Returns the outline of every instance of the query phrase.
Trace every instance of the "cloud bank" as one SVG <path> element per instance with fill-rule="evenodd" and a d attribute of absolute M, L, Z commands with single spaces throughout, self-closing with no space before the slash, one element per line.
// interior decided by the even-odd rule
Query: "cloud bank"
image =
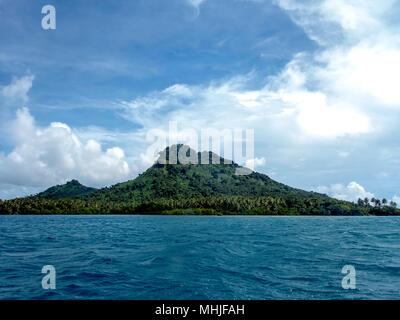
<path fill-rule="evenodd" d="M 0 153 L 0 181 L 5 190 L 0 193 L 0 198 L 7 198 L 15 194 L 12 186 L 20 186 L 23 193 L 56 184 L 65 182 L 72 179 L 78 179 L 87 185 L 102 186 L 118 182 L 127 178 L 131 175 L 131 170 L 126 159 L 124 151 L 119 146 L 103 150 L 99 142 L 92 139 L 83 142 L 66 123 L 54 122 L 46 127 L 39 127 L 27 107 L 16 108 L 15 116 L 8 125 L 8 135 L 14 146 L 8 154 Z M 9 86 L 4 87 L 2 91 L 3 99 L 8 100 L 28 100 L 27 94 L 32 85 L 33 75 L 13 80 Z"/>
<path fill-rule="evenodd" d="M 316 188 L 316 191 L 320 193 L 326 194 L 336 199 L 349 201 L 356 202 L 359 198 L 363 199 L 368 198 L 370 199 L 374 197 L 374 194 L 366 191 L 365 188 L 356 182 L 352 181 L 347 185 L 339 184 L 335 184 L 328 186 L 321 186 Z"/>

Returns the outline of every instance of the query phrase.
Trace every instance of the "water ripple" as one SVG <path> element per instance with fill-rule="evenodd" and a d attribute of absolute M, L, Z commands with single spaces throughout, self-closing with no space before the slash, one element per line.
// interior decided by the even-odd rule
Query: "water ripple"
<path fill-rule="evenodd" d="M 0 299 L 398 299 L 400 291 L 400 219 L 392 217 L 212 217 L 118 216 L 28 216 L 15 217 L 0 216 Z M 53 264 L 57 271 L 57 288 L 54 292 L 41 289 L 42 265 Z M 348 291 L 341 288 L 342 275 L 341 268 L 348 264 L 354 265 L 357 271 L 357 289 Z"/>

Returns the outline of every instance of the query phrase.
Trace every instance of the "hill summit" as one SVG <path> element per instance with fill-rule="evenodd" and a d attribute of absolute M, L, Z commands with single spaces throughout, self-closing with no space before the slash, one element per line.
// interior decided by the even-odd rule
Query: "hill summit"
<path fill-rule="evenodd" d="M 73 179 L 65 184 L 61 185 L 54 186 L 36 195 L 37 198 L 54 199 L 71 198 L 88 194 L 98 189 L 84 186 L 77 180 Z"/>
<path fill-rule="evenodd" d="M 174 145 L 163 150 L 155 164 L 133 180 L 117 184 L 109 188 L 105 188 L 89 194 L 84 198 L 89 199 L 103 199 L 109 201 L 128 201 L 135 200 L 140 202 L 163 198 L 174 199 L 179 199 L 199 197 L 236 196 L 252 197 L 271 196 L 278 197 L 325 198 L 326 196 L 289 187 L 273 180 L 266 175 L 254 172 L 237 164 L 230 160 L 223 158 L 212 152 L 197 152 L 185 145 Z"/>

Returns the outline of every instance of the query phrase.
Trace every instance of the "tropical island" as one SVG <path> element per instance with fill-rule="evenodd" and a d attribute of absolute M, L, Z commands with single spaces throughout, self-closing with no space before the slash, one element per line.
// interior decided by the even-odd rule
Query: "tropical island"
<path fill-rule="evenodd" d="M 317 215 L 330 216 L 379 215 L 391 216 L 400 215 L 400 210 L 394 202 L 389 203 L 384 199 L 361 199 L 355 203 L 335 199 L 323 194 L 296 189 L 275 181 L 266 175 L 252 171 L 245 174 L 237 174 L 238 170 L 249 170 L 210 152 L 196 152 L 185 145 L 174 145 L 164 149 L 156 163 L 135 179 L 100 189 L 86 187 L 76 180 L 52 187 L 36 195 L 10 200 L 0 200 L 0 214 L 7 215 L 30 214 L 34 215 L 45 214 L 152 214 L 175 215 L 270 215 L 313 216 Z M 178 162 L 170 163 L 171 156 L 179 153 L 183 149 L 196 160 L 186 163 Z M 201 164 L 200 159 L 209 158 L 209 164 Z"/>

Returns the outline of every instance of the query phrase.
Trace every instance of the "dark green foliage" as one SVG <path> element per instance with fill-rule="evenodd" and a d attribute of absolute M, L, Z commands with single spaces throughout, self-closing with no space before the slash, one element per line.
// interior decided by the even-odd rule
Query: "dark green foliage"
<path fill-rule="evenodd" d="M 237 169 L 243 169 L 233 162 L 226 164 L 223 159 L 212 153 L 193 153 L 189 164 L 178 163 L 172 165 L 171 154 L 184 146 L 180 145 L 166 149 L 157 163 L 140 175 L 136 179 L 98 190 L 82 186 L 76 180 L 61 186 L 57 186 L 49 189 L 37 196 L 7 201 L 0 201 L 0 214 L 158 214 L 237 215 L 241 214 L 264 215 L 398 215 L 400 211 L 394 206 L 383 206 L 374 199 L 375 206 L 371 206 L 367 200 L 360 200 L 357 204 L 333 199 L 325 195 L 296 189 L 277 182 L 262 174 L 254 172 L 248 175 L 236 175 Z M 222 164 L 196 164 L 201 156 L 211 159 L 221 160 Z"/>
<path fill-rule="evenodd" d="M 0 214 L 172 214 L 176 215 L 185 214 L 210 215 L 322 215 L 399 215 L 399 210 L 392 207 L 361 207 L 355 204 L 328 198 L 317 197 L 308 199 L 295 197 L 284 198 L 276 197 L 218 196 L 183 198 L 178 199 L 168 198 L 162 198 L 141 202 L 132 201 L 122 202 L 111 202 L 98 200 L 62 199 L 27 198 L 4 201 L 0 201 Z"/>
<path fill-rule="evenodd" d="M 76 180 L 73 180 L 63 185 L 58 185 L 50 188 L 40 193 L 35 196 L 36 198 L 55 199 L 72 198 L 84 195 L 89 194 L 97 190 L 97 189 L 84 186 Z"/>
<path fill-rule="evenodd" d="M 225 160 L 210 152 L 209 158 L 219 159 L 220 164 L 170 164 L 168 160 L 165 164 L 158 162 L 134 180 L 129 181 L 115 185 L 109 188 L 105 188 L 83 197 L 88 200 L 123 201 L 127 201 L 134 200 L 139 202 L 150 201 L 154 199 L 165 198 L 183 199 L 192 197 L 231 196 L 263 197 L 267 196 L 273 197 L 296 197 L 312 199 L 313 198 L 328 198 L 324 195 L 292 188 L 271 179 L 266 175 L 254 172 L 247 175 L 237 175 L 236 173 L 241 167 L 234 163 L 228 164 L 224 164 Z M 198 153 L 199 159 L 202 155 Z"/>

